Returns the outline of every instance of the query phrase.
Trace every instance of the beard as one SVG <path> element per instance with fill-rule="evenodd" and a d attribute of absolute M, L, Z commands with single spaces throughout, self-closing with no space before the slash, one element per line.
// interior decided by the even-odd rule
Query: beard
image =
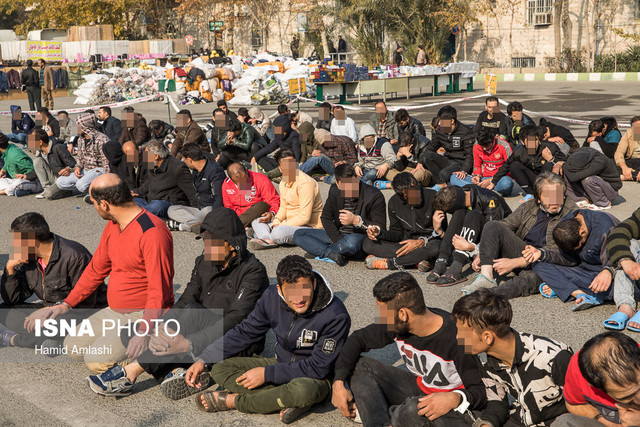
<path fill-rule="evenodd" d="M 395 326 L 395 330 L 398 335 L 405 335 L 409 333 L 410 327 L 409 322 L 403 321 L 398 318 L 398 313 L 396 313 Z"/>

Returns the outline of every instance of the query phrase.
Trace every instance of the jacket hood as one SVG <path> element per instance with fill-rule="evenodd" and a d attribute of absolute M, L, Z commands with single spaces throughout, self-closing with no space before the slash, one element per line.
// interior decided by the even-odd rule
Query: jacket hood
<path fill-rule="evenodd" d="M 17 105 L 11 105 L 10 108 L 11 113 L 13 114 L 16 110 L 21 109 L 21 107 Z"/>
<path fill-rule="evenodd" d="M 76 119 L 76 123 L 83 132 L 87 133 L 87 131 L 91 132 L 96 130 L 97 125 L 97 121 L 95 115 L 91 113 L 80 113 Z"/>
<path fill-rule="evenodd" d="M 369 124 L 365 124 L 361 126 L 359 134 L 360 140 L 361 142 L 366 136 L 377 135 L 377 134 L 374 128 Z"/>
<path fill-rule="evenodd" d="M 124 158 L 124 153 L 120 144 L 118 141 L 111 141 L 103 145 L 103 151 L 110 165 L 116 166 L 122 163 Z"/>
<path fill-rule="evenodd" d="M 254 106 L 249 109 L 248 112 L 250 118 L 260 121 L 264 121 L 264 114 L 259 107 Z"/>
<path fill-rule="evenodd" d="M 316 287 L 310 309 L 302 316 L 307 316 L 322 310 L 330 304 L 334 296 L 333 291 L 327 279 L 322 274 L 315 270 L 313 270 L 316 281 Z M 284 305 L 289 309 L 282 295 L 277 291 Z"/>
<path fill-rule="evenodd" d="M 313 125 L 314 124 L 312 124 L 308 122 L 302 122 L 297 128 L 297 130 L 300 135 L 304 135 L 305 139 L 305 142 L 313 142 L 315 129 Z"/>
<path fill-rule="evenodd" d="M 323 144 L 326 138 L 331 136 L 330 132 L 324 129 L 320 128 L 316 128 L 313 133 L 315 141 L 320 144 Z"/>
<path fill-rule="evenodd" d="M 247 251 L 246 231 L 237 214 L 231 209 L 223 207 L 219 207 L 207 214 L 201 225 L 202 233 L 195 238 L 203 238 L 206 231 L 215 238 L 221 239 L 226 241 L 233 246 L 240 256 Z"/>
<path fill-rule="evenodd" d="M 589 147 L 582 147 L 577 150 L 570 156 L 568 158 L 566 162 L 569 166 L 575 170 L 585 169 L 588 165 L 599 152 L 596 150 Z"/>

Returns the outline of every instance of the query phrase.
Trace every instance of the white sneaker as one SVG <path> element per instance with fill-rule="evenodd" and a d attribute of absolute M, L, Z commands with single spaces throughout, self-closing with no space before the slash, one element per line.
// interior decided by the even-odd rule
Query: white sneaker
<path fill-rule="evenodd" d="M 34 197 L 37 199 L 45 199 L 45 196 L 42 194 L 38 194 Z"/>

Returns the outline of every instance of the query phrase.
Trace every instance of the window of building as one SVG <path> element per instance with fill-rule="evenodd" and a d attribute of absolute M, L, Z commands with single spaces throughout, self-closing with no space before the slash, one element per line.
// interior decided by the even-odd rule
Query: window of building
<path fill-rule="evenodd" d="M 512 68 L 535 68 L 536 64 L 536 62 L 535 57 L 512 57 Z"/>
<path fill-rule="evenodd" d="M 307 15 L 302 13 L 298 13 L 297 16 L 297 22 L 298 32 L 306 32 L 308 27 L 308 20 Z"/>
<path fill-rule="evenodd" d="M 527 0 L 527 9 L 526 14 L 527 24 L 536 26 L 549 25 L 552 23 L 553 9 L 553 0 Z"/>
<path fill-rule="evenodd" d="M 252 27 L 251 32 L 251 46 L 254 48 L 261 48 L 263 45 L 263 33 L 261 28 L 256 24 L 255 23 Z"/>

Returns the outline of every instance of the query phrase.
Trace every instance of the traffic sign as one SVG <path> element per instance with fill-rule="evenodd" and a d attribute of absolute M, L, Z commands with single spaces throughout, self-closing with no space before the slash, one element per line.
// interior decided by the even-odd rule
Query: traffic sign
<path fill-rule="evenodd" d="M 224 21 L 209 21 L 209 30 L 212 32 L 216 31 L 220 31 L 222 30 L 224 25 Z"/>
<path fill-rule="evenodd" d="M 189 35 L 188 34 L 185 38 L 185 41 L 187 45 L 192 45 L 194 41 L 194 40 L 193 36 Z"/>

